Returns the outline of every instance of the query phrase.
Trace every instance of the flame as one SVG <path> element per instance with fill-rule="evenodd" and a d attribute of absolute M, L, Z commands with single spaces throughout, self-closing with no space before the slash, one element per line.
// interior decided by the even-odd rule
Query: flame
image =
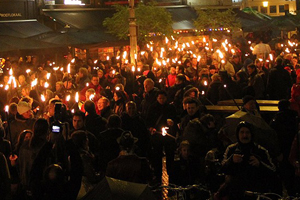
<path fill-rule="evenodd" d="M 95 59 L 94 64 L 97 64 L 98 60 L 96 60 Z"/>
<path fill-rule="evenodd" d="M 12 68 L 10 68 L 9 73 L 10 77 L 11 76 L 13 75 L 13 71 Z"/>
<path fill-rule="evenodd" d="M 45 96 L 42 94 L 41 97 L 42 102 L 45 102 L 46 100 Z"/>
<path fill-rule="evenodd" d="M 204 81 L 204 85 L 207 86 L 208 84 L 208 82 L 206 81 Z"/>
<path fill-rule="evenodd" d="M 141 51 L 141 55 L 144 55 L 145 53 L 145 51 Z"/>
<path fill-rule="evenodd" d="M 169 40 L 166 36 L 165 38 L 165 42 L 166 44 L 170 41 Z"/>
<path fill-rule="evenodd" d="M 67 67 L 67 71 L 70 75 L 70 62 Z"/>
<path fill-rule="evenodd" d="M 127 57 L 127 51 L 124 51 L 123 54 L 123 59 L 126 59 Z"/>
<path fill-rule="evenodd" d="M 108 56 L 107 55 L 106 60 L 109 61 L 110 57 Z"/>
<path fill-rule="evenodd" d="M 199 62 L 201 58 L 200 54 L 197 59 L 197 62 Z"/>
<path fill-rule="evenodd" d="M 44 85 L 45 88 L 48 88 L 49 87 L 49 83 L 47 82 L 45 82 Z"/>
<path fill-rule="evenodd" d="M 27 74 L 31 72 L 30 68 L 29 70 L 28 68 L 26 71 Z"/>
<path fill-rule="evenodd" d="M 162 136 L 166 136 L 168 134 L 167 131 L 169 128 L 170 127 L 162 127 Z"/>
<path fill-rule="evenodd" d="M 71 98 L 71 96 L 69 95 L 66 96 L 66 101 L 69 102 Z"/>
<path fill-rule="evenodd" d="M 135 66 L 131 66 L 133 67 L 131 68 L 132 72 L 135 72 Z"/>
<path fill-rule="evenodd" d="M 270 60 L 273 61 L 273 54 L 269 54 Z"/>
<path fill-rule="evenodd" d="M 75 97 L 75 102 L 78 103 L 79 101 L 79 96 L 78 92 L 76 92 Z"/>
<path fill-rule="evenodd" d="M 5 105 L 5 112 L 7 112 L 8 114 L 9 110 L 9 105 Z"/>
<path fill-rule="evenodd" d="M 47 77 L 48 81 L 51 75 L 51 73 L 47 73 Z"/>
<path fill-rule="evenodd" d="M 94 99 L 95 95 L 96 94 L 91 94 L 89 98 L 89 100 L 93 101 L 92 100 Z"/>
<path fill-rule="evenodd" d="M 74 63 L 75 62 L 75 58 L 74 57 L 71 61 L 71 63 Z"/>
<path fill-rule="evenodd" d="M 33 87 L 37 85 L 37 78 L 35 78 L 31 83 L 31 87 Z"/>

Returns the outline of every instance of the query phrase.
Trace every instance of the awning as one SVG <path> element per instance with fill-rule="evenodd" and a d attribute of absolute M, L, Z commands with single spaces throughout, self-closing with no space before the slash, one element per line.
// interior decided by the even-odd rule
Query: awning
<path fill-rule="evenodd" d="M 60 44 L 54 44 L 46 42 L 33 39 L 29 38 L 22 38 L 10 36 L 4 36 L 0 35 L 0 52 L 4 52 L 16 50 L 31 50 L 44 49 L 57 48 L 63 46 Z"/>
<path fill-rule="evenodd" d="M 112 17 L 114 13 L 114 10 L 110 9 L 90 9 L 74 10 L 58 9 L 54 10 L 50 10 L 44 9 L 43 11 L 45 15 L 51 18 L 64 26 L 68 26 L 71 28 L 90 30 L 96 30 L 100 29 L 102 30 L 104 29 L 102 24 L 105 18 L 110 17 Z"/>
<path fill-rule="evenodd" d="M 52 31 L 50 28 L 40 23 L 36 20 L 16 20 L 12 21 L 0 21 L 0 35 L 4 35 L 16 37 L 21 38 L 25 38 L 44 33 Z"/>
<path fill-rule="evenodd" d="M 167 11 L 171 13 L 172 16 L 173 24 L 172 26 L 173 30 L 188 30 L 195 29 L 195 27 L 193 24 L 195 19 L 196 21 L 197 17 L 197 11 L 192 8 L 188 6 L 174 6 L 170 7 L 166 7 Z"/>

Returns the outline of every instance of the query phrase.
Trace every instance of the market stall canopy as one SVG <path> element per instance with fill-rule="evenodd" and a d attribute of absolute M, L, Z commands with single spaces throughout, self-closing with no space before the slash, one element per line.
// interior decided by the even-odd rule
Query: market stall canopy
<path fill-rule="evenodd" d="M 153 194 L 149 188 L 147 184 L 142 184 L 124 181 L 107 177 L 105 177 L 102 181 L 95 186 L 87 195 L 82 198 L 82 200 L 108 200 L 106 199 L 113 200 L 154 200 L 156 199 Z"/>
<path fill-rule="evenodd" d="M 13 21 L 0 21 L 0 35 L 15 36 L 13 37 L 25 38 L 44 33 L 52 31 L 50 28 L 40 23 L 36 20 L 15 20 Z"/>

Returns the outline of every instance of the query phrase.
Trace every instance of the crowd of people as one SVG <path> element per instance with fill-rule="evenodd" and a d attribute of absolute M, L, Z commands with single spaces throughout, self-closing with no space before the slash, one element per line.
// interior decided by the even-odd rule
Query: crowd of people
<path fill-rule="evenodd" d="M 2 82 L 0 86 L 0 112 L 1 116 L 0 141 L 0 160 L 1 178 L 0 199 L 83 199 L 105 176 L 131 182 L 154 185 L 162 183 L 162 158 L 166 156 L 166 165 L 170 183 L 182 186 L 197 184 L 205 185 L 214 195 L 214 199 L 247 199 L 252 197 L 245 196 L 245 191 L 268 192 L 295 196 L 300 187 L 300 155 L 298 127 L 300 111 L 300 67 L 296 50 L 298 43 L 296 39 L 283 41 L 271 49 L 269 45 L 260 40 L 234 43 L 229 40 L 204 39 L 180 44 L 174 40 L 158 43 L 150 43 L 140 50 L 133 62 L 129 65 L 127 52 L 120 50 L 113 56 L 104 55 L 95 61 L 90 58 L 85 61 L 68 54 L 60 65 L 48 60 L 42 63 L 40 58 L 33 56 L 26 59 L 2 59 Z M 242 111 L 249 117 L 231 127 L 231 133 L 224 131 L 224 124 L 220 122 L 207 110 L 206 105 L 216 105 L 220 100 L 243 99 Z M 256 99 L 279 100 L 279 110 L 270 123 L 261 117 Z M 189 199 L 202 199 L 196 193 L 189 195 Z M 257 119 L 265 126 L 257 128 Z M 233 139 L 227 135 L 235 135 Z"/>

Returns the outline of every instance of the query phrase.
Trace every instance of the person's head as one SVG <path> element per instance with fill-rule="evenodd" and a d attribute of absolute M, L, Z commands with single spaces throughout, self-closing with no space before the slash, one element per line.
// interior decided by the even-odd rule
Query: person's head
<path fill-rule="evenodd" d="M 86 100 L 91 100 L 94 98 L 92 98 L 94 94 L 95 96 L 95 90 L 92 88 L 90 88 L 86 90 L 85 94 Z"/>
<path fill-rule="evenodd" d="M 277 67 L 278 66 L 282 66 L 283 64 L 283 58 L 279 57 L 277 57 L 275 61 Z"/>
<path fill-rule="evenodd" d="M 21 144 L 25 141 L 29 141 L 31 138 L 33 134 L 33 132 L 31 130 L 27 129 L 25 130 L 24 130 L 20 133 L 18 137 L 18 142 L 16 143 L 21 143 Z"/>
<path fill-rule="evenodd" d="M 17 106 L 17 112 L 25 119 L 30 119 L 32 117 L 31 104 L 27 102 L 23 101 L 20 101 Z"/>
<path fill-rule="evenodd" d="M 135 102 L 131 101 L 130 101 L 126 103 L 126 113 L 131 117 L 135 115 L 137 111 L 137 107 Z"/>
<path fill-rule="evenodd" d="M 122 121 L 120 117 L 116 114 L 113 114 L 109 116 L 108 121 L 107 127 L 110 128 L 120 128 L 121 126 Z"/>
<path fill-rule="evenodd" d="M 115 91 L 114 94 L 113 98 L 115 102 L 119 100 L 125 101 L 126 99 L 124 92 L 120 91 Z"/>
<path fill-rule="evenodd" d="M 49 100 L 49 104 L 48 111 L 49 116 L 51 117 L 55 115 L 55 104 L 58 103 L 62 103 L 61 100 L 60 100 L 53 98 Z"/>
<path fill-rule="evenodd" d="M 193 116 L 194 115 L 198 112 L 199 108 L 199 101 L 197 99 L 193 98 L 190 98 L 185 101 L 186 107 L 187 112 L 189 116 Z"/>
<path fill-rule="evenodd" d="M 95 86 L 99 85 L 99 78 L 97 74 L 95 74 L 92 76 L 91 83 Z"/>
<path fill-rule="evenodd" d="M 294 67 L 295 66 L 298 64 L 298 58 L 297 57 L 293 57 L 291 61 Z"/>
<path fill-rule="evenodd" d="M 63 89 L 64 85 L 65 84 L 61 81 L 58 81 L 58 83 L 57 81 L 55 85 L 56 91 L 59 91 Z"/>
<path fill-rule="evenodd" d="M 255 65 L 253 64 L 251 64 L 247 66 L 247 70 L 249 75 L 253 74 L 254 72 L 254 75 L 257 71 L 257 69 Z"/>
<path fill-rule="evenodd" d="M 246 95 L 242 100 L 243 100 L 243 108 L 250 112 L 254 112 L 257 108 L 257 106 L 256 101 L 254 97 L 250 95 Z"/>
<path fill-rule="evenodd" d="M 189 89 L 184 93 L 184 95 L 182 96 L 187 97 L 198 98 L 199 96 L 199 92 L 198 88 L 194 87 L 193 87 Z"/>
<path fill-rule="evenodd" d="M 45 171 L 43 177 L 44 175 L 44 181 L 48 182 L 46 183 L 51 183 L 51 185 L 57 185 L 55 186 L 62 184 L 60 183 L 64 183 L 65 176 L 64 171 L 60 165 L 56 164 L 51 164 L 53 165 L 48 166 Z"/>
<path fill-rule="evenodd" d="M 215 128 L 215 119 L 213 115 L 209 114 L 206 114 L 200 118 L 200 122 L 206 126 L 208 128 Z"/>
<path fill-rule="evenodd" d="M 178 148 L 180 156 L 185 160 L 187 160 L 189 158 L 190 152 L 190 143 L 186 140 L 185 140 L 181 142 L 179 148 Z"/>
<path fill-rule="evenodd" d="M 263 65 L 263 60 L 262 59 L 258 59 L 258 57 L 255 61 L 255 65 L 259 68 L 261 68 Z"/>
<path fill-rule="evenodd" d="M 186 79 L 185 75 L 181 74 L 177 74 L 175 81 L 175 84 L 178 85 L 183 83 L 187 80 Z"/>
<path fill-rule="evenodd" d="M 157 101 L 159 104 L 164 105 L 167 101 L 167 93 L 164 91 L 159 91 L 157 95 Z"/>
<path fill-rule="evenodd" d="M 100 109 L 100 111 L 104 109 L 105 109 L 105 108 L 110 106 L 110 102 L 108 98 L 104 97 L 102 97 L 98 100 L 97 105 L 99 111 Z"/>
<path fill-rule="evenodd" d="M 244 144 L 248 144 L 252 142 L 253 140 L 253 125 L 245 121 L 242 121 L 237 125 L 236 132 L 237 139 L 239 143 Z"/>
<path fill-rule="evenodd" d="M 238 64 L 240 60 L 239 57 L 240 56 L 234 55 L 233 54 L 232 61 L 233 63 Z"/>
<path fill-rule="evenodd" d="M 154 87 L 154 81 L 152 79 L 148 78 L 144 80 L 144 91 L 147 93 L 151 91 Z"/>
<path fill-rule="evenodd" d="M 72 124 L 75 130 L 78 130 L 83 128 L 84 127 L 85 113 L 82 113 L 84 112 L 77 110 L 79 111 L 76 111 L 73 115 L 73 117 Z"/>
<path fill-rule="evenodd" d="M 198 62 L 196 57 L 193 57 L 191 60 L 192 67 L 193 66 L 197 66 Z"/>
<path fill-rule="evenodd" d="M 16 152 L 18 153 L 20 148 L 24 142 L 25 141 L 30 141 L 31 137 L 32 137 L 33 133 L 32 131 L 27 129 L 28 130 L 24 130 L 19 134 L 16 146 L 15 147 Z"/>
<path fill-rule="evenodd" d="M 179 74 L 183 74 L 184 72 L 184 66 L 182 65 L 177 65 L 176 68 L 176 74 L 178 75 Z"/>
<path fill-rule="evenodd" d="M 71 136 L 71 138 L 73 142 L 78 149 L 82 149 L 87 150 L 89 149 L 88 143 L 89 141 L 87 135 L 88 134 L 84 131 L 82 130 L 78 130 L 74 132 L 73 132 Z"/>
<path fill-rule="evenodd" d="M 88 75 L 88 70 L 86 68 L 82 67 L 80 68 L 79 69 L 79 73 L 78 74 L 80 78 L 87 77 Z"/>
<path fill-rule="evenodd" d="M 170 69 L 170 74 L 175 75 L 176 74 L 176 70 L 175 66 L 171 66 Z"/>
<path fill-rule="evenodd" d="M 17 112 L 17 108 L 18 104 L 14 103 L 11 103 L 9 106 L 9 113 L 13 115 L 16 115 L 18 111 Z"/>
<path fill-rule="evenodd" d="M 219 66 L 219 62 L 218 61 L 214 59 L 212 62 L 212 66 L 213 64 L 216 68 L 217 70 Z"/>
<path fill-rule="evenodd" d="M 124 150 L 128 152 L 128 153 L 132 151 L 133 151 L 134 145 L 138 140 L 137 138 L 133 137 L 132 133 L 129 131 L 124 131 L 120 137 L 116 139 L 118 140 L 117 141 L 119 145 L 121 150 Z"/>
<path fill-rule="evenodd" d="M 290 101 L 286 99 L 283 99 L 279 101 L 278 106 L 279 111 L 285 111 L 289 109 L 290 109 Z"/>
<path fill-rule="evenodd" d="M 33 130 L 33 134 L 30 140 L 29 145 L 31 148 L 35 148 L 36 146 L 40 145 L 41 141 L 46 141 L 49 134 L 49 128 L 48 121 L 46 119 L 40 118 L 34 123 Z"/>
<path fill-rule="evenodd" d="M 102 68 L 101 70 L 100 68 L 97 72 L 97 74 L 100 80 L 104 75 Z"/>
<path fill-rule="evenodd" d="M 19 84 L 22 85 L 25 83 L 26 79 L 24 75 L 20 75 L 18 78 Z"/>
<path fill-rule="evenodd" d="M 214 65 L 210 65 L 209 70 L 210 75 L 214 75 L 217 71 L 216 67 Z"/>
<path fill-rule="evenodd" d="M 28 85 L 24 86 L 23 85 L 21 92 L 21 93 L 23 97 L 28 96 L 29 96 L 30 90 L 30 86 Z"/>
<path fill-rule="evenodd" d="M 87 100 L 84 104 L 84 110 L 89 114 L 95 114 L 96 112 L 96 110 L 95 105 L 93 101 Z"/>
<path fill-rule="evenodd" d="M 49 128 L 48 121 L 46 119 L 40 118 L 34 123 L 34 127 L 33 130 L 34 136 L 43 136 L 48 135 Z"/>
<path fill-rule="evenodd" d="M 244 71 L 240 71 L 242 70 L 238 71 L 236 74 L 236 77 L 237 81 L 241 82 L 244 83 L 242 82 L 247 82 L 248 80 L 247 73 Z"/>

